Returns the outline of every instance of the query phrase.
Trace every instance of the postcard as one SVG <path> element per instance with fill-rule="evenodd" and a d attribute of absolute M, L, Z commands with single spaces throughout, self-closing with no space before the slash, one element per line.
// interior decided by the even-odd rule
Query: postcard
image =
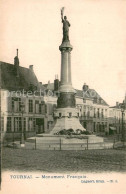
<path fill-rule="evenodd" d="M 61 0 L 17 0 L 1 0 L 0 5 L 0 22 L 1 26 L 0 31 L 0 120 L 1 142 L 1 193 L 12 194 L 10 193 L 49 194 L 99 194 L 103 193 L 108 194 L 126 194 L 126 80 L 126 1 L 122 0 L 111 0 L 107 1 L 103 0 Z"/>

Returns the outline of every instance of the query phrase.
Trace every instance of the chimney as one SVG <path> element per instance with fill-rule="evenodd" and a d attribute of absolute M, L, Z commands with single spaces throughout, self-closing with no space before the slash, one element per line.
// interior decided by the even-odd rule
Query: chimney
<path fill-rule="evenodd" d="M 118 107 L 119 106 L 119 102 L 116 102 L 116 106 Z"/>
<path fill-rule="evenodd" d="M 14 59 L 15 72 L 17 77 L 19 77 L 19 63 L 18 52 L 18 48 L 17 50 L 17 54 Z"/>
<path fill-rule="evenodd" d="M 59 82 L 58 75 L 55 75 L 54 86 L 54 91 L 58 91 L 59 89 Z"/>
<path fill-rule="evenodd" d="M 29 68 L 32 72 L 33 70 L 33 65 L 29 65 Z"/>

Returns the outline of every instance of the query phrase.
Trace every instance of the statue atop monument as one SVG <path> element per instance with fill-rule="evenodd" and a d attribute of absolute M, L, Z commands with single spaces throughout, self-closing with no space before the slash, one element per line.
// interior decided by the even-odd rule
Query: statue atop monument
<path fill-rule="evenodd" d="M 68 21 L 66 16 L 65 15 L 63 19 L 64 6 L 61 10 L 61 17 L 63 25 L 63 38 L 62 42 L 67 41 L 69 41 L 69 29 L 70 25 L 69 21 Z"/>

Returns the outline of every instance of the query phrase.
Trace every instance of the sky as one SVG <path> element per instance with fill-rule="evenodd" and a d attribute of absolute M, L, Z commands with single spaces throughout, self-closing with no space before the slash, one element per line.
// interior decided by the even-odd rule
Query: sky
<path fill-rule="evenodd" d="M 91 89 L 95 89 L 110 106 L 114 105 L 117 101 L 122 102 L 124 98 L 126 90 L 126 10 L 126 0 L 73 0 L 28 0 L 1 0 L 0 3 L 0 48 L 0 61 L 8 62 L 13 64 L 14 58 L 16 54 L 16 49 L 19 48 L 19 54 L 20 66 L 29 67 L 29 65 L 34 65 L 34 71 L 39 81 L 46 84 L 48 81 L 53 82 L 56 74 L 60 77 L 61 55 L 59 49 L 62 39 L 62 27 L 60 11 L 61 7 L 65 7 L 64 13 L 71 25 L 69 30 L 70 42 L 73 47 L 73 51 L 71 52 L 72 80 L 73 87 L 77 89 L 82 89 L 83 84 L 86 83 Z"/>

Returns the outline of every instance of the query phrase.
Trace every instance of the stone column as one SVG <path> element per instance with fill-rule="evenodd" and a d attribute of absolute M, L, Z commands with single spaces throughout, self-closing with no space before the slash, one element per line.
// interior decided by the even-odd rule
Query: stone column
<path fill-rule="evenodd" d="M 69 42 L 63 42 L 59 48 L 59 49 L 61 52 L 61 79 L 60 79 L 61 81 L 59 91 L 62 92 L 70 92 L 75 93 L 75 91 L 72 86 L 71 73 L 71 52 L 73 48 L 72 47 Z"/>
<path fill-rule="evenodd" d="M 70 51 L 73 49 L 69 47 L 67 48 L 61 48 L 63 47 L 60 48 L 61 52 L 61 85 L 70 85 L 70 86 L 72 85 L 71 80 L 71 58 L 70 54 L 71 55 Z"/>
<path fill-rule="evenodd" d="M 59 91 L 60 92 L 59 95 L 57 102 L 58 109 L 59 108 L 64 108 L 68 107 L 75 108 L 76 105 L 75 100 L 75 91 L 72 86 L 71 73 L 71 55 L 72 47 L 69 42 L 68 40 L 67 42 L 63 42 L 59 48 L 59 49 L 61 52 L 61 76 L 60 80 L 61 80 Z"/>

